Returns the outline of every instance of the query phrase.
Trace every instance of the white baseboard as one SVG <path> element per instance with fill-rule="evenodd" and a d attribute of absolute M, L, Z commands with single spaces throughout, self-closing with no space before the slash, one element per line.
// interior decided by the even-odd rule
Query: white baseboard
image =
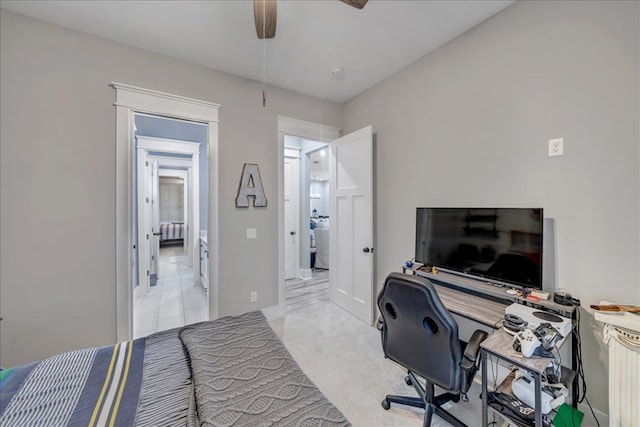
<path fill-rule="evenodd" d="M 578 410 L 585 414 L 582 422 L 581 427 L 597 427 L 596 421 L 595 421 L 590 409 L 585 403 L 578 403 Z M 609 426 L 609 416 L 605 413 L 594 408 L 593 410 L 598 420 L 600 426 Z"/>
<path fill-rule="evenodd" d="M 284 308 L 279 305 L 275 306 L 268 307 L 261 309 L 262 312 L 268 321 L 271 322 L 271 321 L 283 318 L 285 316 L 285 312 Z"/>
<path fill-rule="evenodd" d="M 299 268 L 299 274 L 300 278 L 305 280 L 313 278 L 312 277 L 312 270 L 310 269 L 305 269 L 301 268 L 300 270 Z"/>

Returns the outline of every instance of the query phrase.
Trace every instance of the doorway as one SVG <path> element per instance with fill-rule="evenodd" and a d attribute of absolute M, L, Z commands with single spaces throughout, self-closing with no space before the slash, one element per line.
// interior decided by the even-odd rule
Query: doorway
<path fill-rule="evenodd" d="M 312 261 L 311 214 L 313 209 L 311 203 L 311 160 L 310 153 L 326 147 L 328 143 L 339 136 L 339 129 L 331 127 L 279 116 L 278 121 L 278 136 L 280 157 L 279 178 L 279 205 L 280 209 L 279 220 L 279 294 L 278 317 L 284 316 L 287 310 L 287 286 L 289 290 L 289 306 L 304 306 L 318 297 L 318 293 L 327 295 L 328 283 L 328 270 L 324 270 L 324 278 L 319 272 L 314 276 L 311 265 Z M 285 189 L 287 169 L 291 169 L 291 159 L 298 160 L 298 173 L 293 174 L 299 178 L 295 180 L 298 207 L 293 215 L 286 213 L 291 210 L 287 205 L 290 191 Z M 296 245 L 293 268 L 289 268 L 291 248 Z M 322 282 L 314 289 L 316 279 Z M 318 289 L 323 286 L 327 289 Z"/>
<path fill-rule="evenodd" d="M 136 113 L 134 117 L 135 133 L 135 153 L 137 157 L 136 184 L 133 189 L 137 203 L 134 207 L 138 221 L 134 238 L 136 245 L 137 273 L 133 277 L 138 279 L 135 287 L 133 309 L 134 317 L 133 326 L 134 338 L 200 321 L 209 320 L 207 295 L 208 283 L 201 275 L 200 236 L 205 234 L 208 221 L 208 193 L 200 190 L 208 179 L 207 144 L 207 125 L 187 121 Z"/>
<path fill-rule="evenodd" d="M 329 206 L 330 212 L 328 222 L 330 247 L 329 252 L 329 284 L 331 301 L 369 325 L 373 324 L 374 304 L 374 266 L 375 262 L 374 247 L 374 152 L 373 129 L 369 126 L 339 138 L 339 129 L 279 116 L 278 121 L 278 140 L 280 153 L 279 184 L 279 268 L 279 315 L 284 316 L 286 312 L 286 283 L 284 271 L 285 226 L 284 213 L 284 170 L 285 148 L 291 138 L 295 138 L 328 144 L 329 177 Z M 304 232 L 300 235 L 300 245 L 301 251 L 308 247 L 303 243 L 306 236 Z M 309 221 L 311 212 L 302 215 L 301 223 Z M 301 264 L 306 263 L 306 256 L 302 255 Z"/>
<path fill-rule="evenodd" d="M 131 183 L 135 180 L 136 148 L 134 119 L 136 113 L 141 113 L 191 122 L 205 125 L 207 129 L 206 143 L 209 155 L 206 161 L 210 170 L 207 186 L 209 216 L 204 237 L 208 244 L 208 256 L 204 263 L 209 274 L 207 299 L 209 319 L 213 319 L 218 317 L 218 255 L 219 241 L 218 210 L 218 123 L 219 105 L 205 101 L 180 96 L 119 83 L 111 83 L 115 90 L 116 122 L 116 201 L 115 209 L 116 229 L 116 305 L 117 314 L 116 337 L 118 341 L 130 340 L 133 336 L 133 306 L 135 299 L 134 292 L 137 281 L 137 243 L 134 239 L 137 215 L 133 215 L 136 197 Z M 190 240 L 189 247 L 196 249 L 196 241 Z"/>
<path fill-rule="evenodd" d="M 329 173 L 328 150 L 326 143 L 285 135 L 284 162 L 284 244 L 285 311 L 290 312 L 329 299 Z"/>

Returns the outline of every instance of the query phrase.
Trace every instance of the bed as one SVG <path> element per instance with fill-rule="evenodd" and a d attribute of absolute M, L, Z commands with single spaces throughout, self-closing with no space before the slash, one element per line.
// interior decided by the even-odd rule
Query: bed
<path fill-rule="evenodd" d="M 170 222 L 164 222 L 160 223 L 160 231 L 159 240 L 160 246 L 181 245 L 183 244 L 184 234 L 184 222 L 172 221 Z"/>
<path fill-rule="evenodd" d="M 240 316 L 226 317 L 153 334 L 147 337 L 110 346 L 72 351 L 31 364 L 0 371 L 0 423 L 3 427 L 31 425 L 64 426 L 163 426 L 350 426 L 344 416 L 305 375 L 259 311 L 254 311 Z"/>

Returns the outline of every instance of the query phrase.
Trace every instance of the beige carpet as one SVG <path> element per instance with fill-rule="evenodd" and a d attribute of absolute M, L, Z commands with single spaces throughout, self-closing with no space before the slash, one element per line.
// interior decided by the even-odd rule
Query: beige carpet
<path fill-rule="evenodd" d="M 384 358 L 381 347 L 379 332 L 373 327 L 367 325 L 326 300 L 305 308 L 288 313 L 285 318 L 273 322 L 272 326 L 307 375 L 356 427 L 395 426 L 422 426 L 423 410 L 393 405 L 389 411 L 383 410 L 380 403 L 386 394 L 416 395 L 414 389 L 405 385 L 404 378 L 406 371 L 394 363 Z M 448 404 L 447 409 L 470 426 L 479 426 L 481 422 L 480 384 L 474 384 L 469 394 L 470 401 Z M 434 417 L 433 426 L 449 426 L 441 418 Z"/>

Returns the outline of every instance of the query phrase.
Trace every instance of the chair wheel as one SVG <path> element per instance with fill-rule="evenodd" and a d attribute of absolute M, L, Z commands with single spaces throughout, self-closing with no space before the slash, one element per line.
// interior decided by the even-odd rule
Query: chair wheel
<path fill-rule="evenodd" d="M 384 410 L 389 410 L 390 408 L 390 404 L 389 400 L 385 398 L 381 403 L 381 407 L 382 406 Z"/>
<path fill-rule="evenodd" d="M 410 377 L 408 376 L 407 375 L 404 379 L 405 382 L 407 386 L 411 386 L 412 385 L 412 381 Z"/>

